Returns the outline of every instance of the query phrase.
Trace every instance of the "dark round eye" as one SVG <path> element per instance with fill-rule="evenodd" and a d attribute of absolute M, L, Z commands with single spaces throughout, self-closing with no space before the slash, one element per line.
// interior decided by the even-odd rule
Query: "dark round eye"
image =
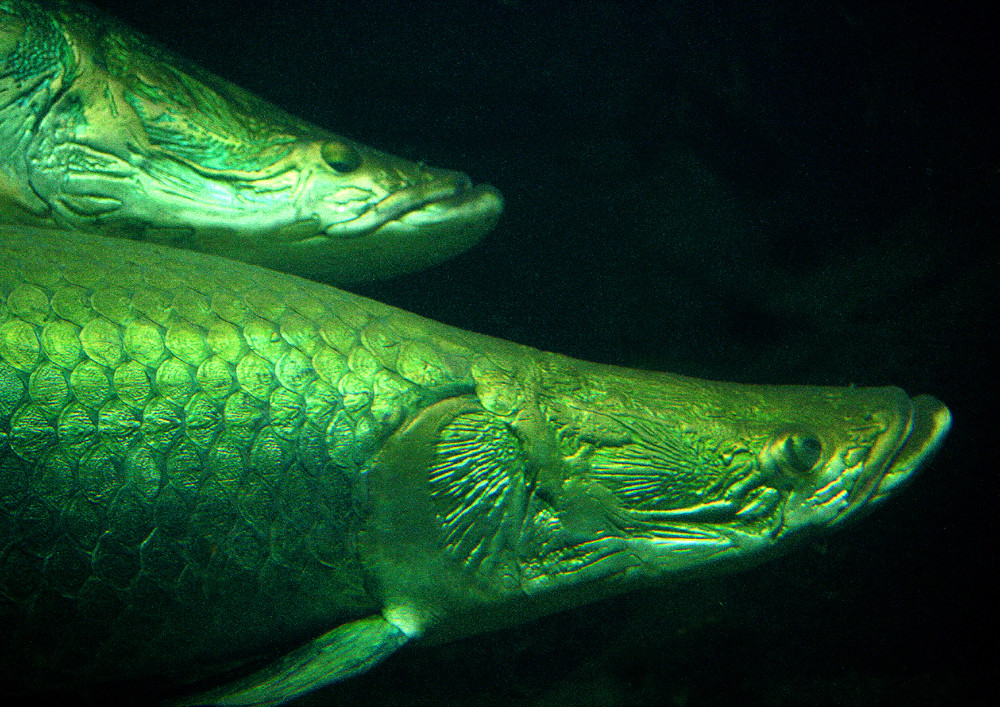
<path fill-rule="evenodd" d="M 337 141 L 328 140 L 323 143 L 321 149 L 321 155 L 324 161 L 333 169 L 337 172 L 342 174 L 349 173 L 355 170 L 360 166 L 362 160 L 356 149 L 348 144 Z"/>
<path fill-rule="evenodd" d="M 813 436 L 798 434 L 791 434 L 786 439 L 783 446 L 784 456 L 791 469 L 800 473 L 808 472 L 815 466 L 821 457 L 822 445 L 818 438 Z"/>

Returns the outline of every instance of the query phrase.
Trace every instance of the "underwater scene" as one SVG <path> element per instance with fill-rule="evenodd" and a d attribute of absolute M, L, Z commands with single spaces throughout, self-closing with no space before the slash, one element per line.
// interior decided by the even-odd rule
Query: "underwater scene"
<path fill-rule="evenodd" d="M 9 472 L 41 445 L 19 395 L 41 397 L 42 375 L 22 364 L 31 346 L 19 337 L 34 323 L 23 282 L 49 291 L 32 249 L 41 242 L 65 271 L 64 279 L 88 288 L 90 262 L 108 264 L 104 276 L 130 292 L 131 265 L 161 257 L 93 245 L 165 218 L 141 238 L 188 246 L 342 288 L 376 303 L 262 275 L 269 292 L 279 294 L 260 309 L 305 312 L 303 292 L 352 321 L 390 321 L 385 338 L 416 331 L 422 369 L 399 367 L 399 409 L 343 422 L 367 461 L 344 461 L 336 473 L 365 480 L 323 495 L 361 533 L 344 541 L 323 520 L 303 520 L 305 542 L 289 528 L 250 542 L 306 546 L 344 576 L 340 620 L 322 624 L 326 608 L 311 595 L 299 611 L 293 579 L 275 580 L 281 609 L 239 597 L 242 574 L 216 581 L 260 616 L 227 629 L 209 601 L 177 612 L 177 635 L 148 644 L 140 633 L 106 655 L 144 651 L 142 644 L 228 657 L 266 625 L 277 656 L 298 647 L 289 637 L 359 626 L 280 662 L 208 666 L 185 679 L 193 688 L 148 677 L 156 655 L 116 679 L 54 683 L 54 691 L 18 683 L 53 654 L 71 659 L 85 649 L 2 652 L 0 686 L 11 685 L 19 705 L 56 696 L 69 704 L 523 705 L 535 707 L 990 704 L 978 696 L 995 680 L 996 558 L 994 434 L 998 304 L 1000 168 L 991 24 L 979 6 L 863 2 L 97 1 L 92 5 L 185 60 L 172 79 L 140 65 L 142 85 L 179 81 L 189 99 L 183 130 L 212 134 L 233 106 L 259 118 L 184 177 L 168 164 L 135 179 L 149 205 L 113 221 L 120 198 L 72 197 L 69 180 L 38 175 L 9 157 L 18 142 L 10 107 L 0 103 L 0 464 Z M 622 471 L 678 456 L 682 445 L 625 447 L 681 409 L 697 409 L 714 435 L 737 428 L 751 448 L 724 448 L 718 458 L 751 455 L 781 480 L 739 491 L 723 470 L 710 486 L 657 488 L 648 472 Z M 625 591 L 577 590 L 567 578 L 618 558 L 620 548 L 556 560 L 511 558 L 505 533 L 546 551 L 659 524 L 677 578 L 633 580 L 633 565 L 606 571 Z M 32 573 L 55 565 L 18 535 L 28 513 L 12 480 L 0 484 L 0 594 L 11 605 L 28 605 Z M 409 597 L 403 576 L 427 544 L 421 503 L 445 525 L 446 551 L 469 569 L 467 581 L 437 569 L 442 586 L 460 585 L 472 598 L 438 622 L 450 604 L 428 588 L 427 617 L 398 597 Z M 236 177 L 218 176 L 246 157 L 240 149 L 297 164 L 311 160 L 354 182 L 317 198 L 332 211 L 306 222 L 280 212 L 283 204 L 322 187 L 322 168 L 304 167 L 294 187 L 263 163 L 248 169 L 267 186 L 241 191 Z M 161 280 L 210 299 L 206 283 L 258 285 L 255 272 L 186 256 L 166 263 Z M 0 0 L 0 58 L 45 22 L 31 10 L 79 4 Z M 40 346 L 83 407 L 78 360 L 102 364 L 81 322 L 82 352 L 69 357 L 38 324 Z M 216 105 L 183 81 L 199 67 L 278 107 L 265 109 L 236 89 Z M 530 409 L 556 428 L 552 450 L 533 438 L 515 368 L 545 391 Z M 414 350 L 410 342 L 370 343 L 322 365 L 344 372 L 386 365 L 376 346 Z M 585 459 L 604 496 L 550 480 L 549 457 L 562 453 L 566 469 Z M 188 215 L 174 199 L 261 200 L 246 216 L 206 201 L 201 225 L 177 241 Z M 89 143 L 133 147 L 134 127 L 117 122 L 115 111 L 79 108 L 95 124 L 111 127 Z M 157 111 L 155 90 L 129 102 L 152 140 L 180 129 Z M 837 463 L 862 447 L 880 475 L 842 491 Z M 262 375 L 297 391 L 287 356 L 265 373 L 230 361 L 237 388 Z M 427 471 L 429 493 L 408 480 L 428 427 L 440 435 Z M 563 515 L 548 513 L 536 528 L 511 509 L 533 510 L 567 493 Z M 516 472 L 494 473 L 478 444 L 488 436 Z M 833 429 L 813 434 L 804 422 L 758 431 L 756 417 L 817 421 Z M 655 549 L 628 545 L 623 552 L 644 567 L 658 565 Z M 107 577 L 147 571 L 150 556 L 113 565 Z M 189 550 L 211 568 L 213 555 L 235 549 L 209 542 Z M 139 334 L 122 323 L 120 345 L 134 360 Z M 378 546 L 395 532 L 412 539 L 397 555 Z M 258 436 L 245 444 L 248 468 L 265 456 Z M 6 68 L 0 87 L 33 85 L 28 77 Z M 607 503 L 606 528 L 578 508 Z M 774 515 L 803 534 L 768 533 Z M 57 243 L 51 229 L 97 234 Z M 318 242 L 344 228 L 343 251 Z M 74 247 L 109 254 L 77 263 Z M 207 390 L 205 358 L 196 358 L 197 383 Z M 705 520 L 704 530 L 679 531 L 686 519 Z M 378 302 L 442 324 L 397 316 Z M 85 485 L 84 466 L 72 461 L 74 483 Z M 495 591 L 515 571 L 525 584 Z M 124 390 L 125 364 L 107 380 Z M 356 335 L 322 328 L 323 341 Z M 131 70 L 97 60 L 98 73 Z M 149 380 L 168 399 L 164 373 Z M 113 468 L 130 475 L 135 453 Z"/>

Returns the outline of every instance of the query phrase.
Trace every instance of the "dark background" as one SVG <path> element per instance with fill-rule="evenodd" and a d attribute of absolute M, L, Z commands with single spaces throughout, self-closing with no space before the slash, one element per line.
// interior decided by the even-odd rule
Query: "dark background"
<path fill-rule="evenodd" d="M 998 75 L 991 54 L 997 29 L 990 4 L 883 2 L 414 2 L 144 1 L 97 3 L 185 56 L 313 122 L 386 151 L 456 169 L 501 188 L 508 206 L 500 226 L 472 251 L 434 270 L 359 289 L 361 293 L 457 326 L 590 360 L 747 382 L 898 386 L 939 396 L 953 410 L 954 430 L 939 457 L 905 492 L 859 524 L 752 571 L 666 590 L 634 594 L 509 630 L 439 647 L 410 649 L 359 679 L 306 698 L 309 705 L 786 705 L 971 704 L 996 675 L 996 372 L 1000 151 L 997 142 Z"/>

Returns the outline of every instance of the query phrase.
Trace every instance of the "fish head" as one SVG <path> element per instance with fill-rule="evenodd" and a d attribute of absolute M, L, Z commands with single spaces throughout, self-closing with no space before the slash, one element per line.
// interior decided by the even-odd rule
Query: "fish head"
<path fill-rule="evenodd" d="M 793 545 L 796 540 L 864 514 L 898 490 L 937 451 L 951 424 L 948 408 L 930 396 L 909 397 L 899 388 L 768 386 L 716 383 L 677 376 L 588 367 L 594 373 L 564 379 L 553 394 L 538 397 L 557 454 L 540 467 L 535 479 L 536 512 L 549 518 L 535 527 L 558 531 L 537 536 L 532 563 L 541 586 L 572 576 L 600 575 L 617 582 L 751 564 Z M 545 549 L 559 546 L 558 556 Z M 560 557 L 553 567 L 547 557 Z"/>
<path fill-rule="evenodd" d="M 909 397 L 899 388 L 767 386 L 722 383 L 580 362 L 534 351 L 523 366 L 506 369 L 485 356 L 474 368 L 475 390 L 431 404 L 387 440 L 365 469 L 367 507 L 360 554 L 380 598 L 409 617 L 407 626 L 434 627 L 448 637 L 515 622 L 640 587 L 747 566 L 786 550 L 802 539 L 860 516 L 900 489 L 940 446 L 951 424 L 948 408 L 930 396 Z"/>
<path fill-rule="evenodd" d="M 256 144 L 247 136 L 212 136 L 193 143 L 194 128 L 182 123 L 168 139 L 160 128 L 155 142 L 148 136 L 153 127 L 144 125 L 141 136 L 125 146 L 114 121 L 93 118 L 87 124 L 88 143 L 71 140 L 39 149 L 54 154 L 54 159 L 35 159 L 30 165 L 34 194 L 46 203 L 38 209 L 59 226 L 150 241 L 210 253 L 341 284 L 386 278 L 430 267 L 468 250 L 495 226 L 504 208 L 500 192 L 488 185 L 474 185 L 466 174 L 406 160 L 313 127 L 311 135 L 276 130 L 256 137 Z M 101 148 L 105 164 L 85 172 L 65 167 L 82 162 L 76 153 Z M 214 140 L 227 142 L 223 155 Z M 142 157 L 127 154 L 137 149 Z"/>
<path fill-rule="evenodd" d="M 296 117 L 188 61 L 97 12 L 68 5 L 57 10 L 58 24 L 35 10 L 17 9 L 0 13 L 0 66 L 21 55 L 35 56 L 32 79 L 0 87 L 11 93 L 12 112 L 4 122 L 28 135 L 0 157 L 0 211 L 8 220 L 165 243 L 339 283 L 388 277 L 434 265 L 471 247 L 495 226 L 504 205 L 496 188 L 474 184 L 466 175 L 393 156 L 338 135 Z"/>

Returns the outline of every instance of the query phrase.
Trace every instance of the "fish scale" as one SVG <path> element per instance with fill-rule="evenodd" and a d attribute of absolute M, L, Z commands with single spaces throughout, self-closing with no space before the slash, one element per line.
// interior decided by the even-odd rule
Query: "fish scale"
<path fill-rule="evenodd" d="M 181 691 L 236 670 L 236 678 L 191 699 L 196 703 L 273 705 L 366 669 L 414 637 L 438 642 L 516 622 L 631 587 L 752 560 L 782 548 L 786 536 L 837 523 L 889 495 L 933 453 L 949 427 L 948 409 L 927 395 L 911 399 L 897 389 L 745 386 L 589 364 L 444 326 L 333 288 L 257 267 L 161 246 L 46 229 L 0 227 L 0 620 L 5 632 L 0 662 L 15 691 L 140 677 Z"/>
<path fill-rule="evenodd" d="M 275 704 L 366 669 L 415 636 L 445 640 L 573 605 L 590 591 L 608 593 L 780 547 L 785 532 L 832 523 L 888 493 L 877 486 L 888 475 L 892 490 L 932 452 L 948 428 L 947 409 L 926 396 L 911 400 L 898 390 L 744 386 L 588 364 L 448 327 L 339 290 L 253 266 L 155 245 L 45 229 L 0 227 L 0 617 L 5 633 L 0 662 L 16 689 L 153 676 L 168 689 L 181 689 L 235 669 L 244 677 L 193 699 L 198 703 Z"/>
<path fill-rule="evenodd" d="M 6 253 L 0 289 L 5 305 L 0 322 L 0 413 L 10 426 L 2 445 L 3 464 L 0 491 L 8 521 L 33 530 L 0 548 L 0 594 L 28 611 L 25 630 L 34 632 L 55 596 L 72 608 L 76 620 L 51 624 L 52 635 L 78 645 L 94 644 L 93 622 L 111 612 L 114 641 L 137 635 L 147 636 L 128 662 L 153 664 L 193 621 L 185 618 L 196 598 L 227 587 L 229 611 L 215 609 L 207 625 L 219 628 L 253 610 L 270 630 L 289 619 L 280 608 L 302 592 L 323 605 L 323 621 L 331 620 L 330 606 L 344 605 L 343 620 L 353 618 L 361 605 L 357 563 L 350 536 L 350 480 L 364 457 L 414 406 L 418 385 L 384 366 L 336 312 L 346 294 L 260 271 L 247 273 L 227 262 L 191 262 L 185 253 L 158 253 L 154 263 L 145 252 L 111 245 L 115 262 L 93 250 L 88 258 L 39 255 L 27 240 Z M 381 361 L 401 344 L 388 345 L 387 308 L 351 297 L 348 319 L 378 329 Z M 300 633 L 316 619 L 297 610 L 286 637 Z M 17 281 L 32 268 L 56 275 L 43 285 Z M 203 646 L 235 641 L 219 632 L 201 632 Z M 137 617 L 157 614 L 157 631 L 137 630 Z M 118 650 L 100 657 L 108 665 L 123 657 Z M 433 344 L 424 341 L 422 358 L 433 359 Z M 300 312 L 294 306 L 306 293 L 310 301 Z M 16 620 L 7 636 L 17 636 Z"/>

